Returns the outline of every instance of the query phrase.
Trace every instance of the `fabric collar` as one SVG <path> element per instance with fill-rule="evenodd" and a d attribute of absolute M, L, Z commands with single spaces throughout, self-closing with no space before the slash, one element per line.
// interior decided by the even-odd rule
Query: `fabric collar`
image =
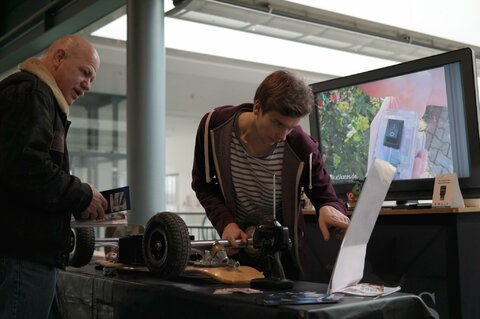
<path fill-rule="evenodd" d="M 64 97 L 55 80 L 53 76 L 49 71 L 43 64 L 40 59 L 33 57 L 23 62 L 18 66 L 20 70 L 29 72 L 35 75 L 39 78 L 50 87 L 53 92 L 55 97 L 62 112 L 64 112 L 68 117 L 69 111 L 69 106 Z"/>

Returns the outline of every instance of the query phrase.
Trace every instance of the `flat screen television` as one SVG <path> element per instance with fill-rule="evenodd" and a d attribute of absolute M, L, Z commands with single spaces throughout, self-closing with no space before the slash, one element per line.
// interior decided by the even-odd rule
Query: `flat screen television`
<path fill-rule="evenodd" d="M 478 99 L 476 85 L 475 56 L 470 47 L 458 50 L 357 74 L 316 83 L 311 85 L 315 98 L 315 106 L 310 116 L 311 135 L 319 141 L 319 145 L 326 167 L 338 196 L 345 198 L 352 188 L 367 177 L 369 164 L 376 158 L 387 160 L 397 168 L 396 175 L 385 200 L 412 201 L 432 199 L 434 177 L 438 174 L 455 172 L 458 176 L 463 198 L 480 198 L 480 144 Z"/>

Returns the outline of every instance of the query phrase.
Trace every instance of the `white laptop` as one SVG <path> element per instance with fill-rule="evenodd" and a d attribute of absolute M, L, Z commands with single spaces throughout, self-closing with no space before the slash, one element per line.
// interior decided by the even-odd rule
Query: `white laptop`
<path fill-rule="evenodd" d="M 363 276 L 366 252 L 367 245 L 383 203 L 395 173 L 396 168 L 384 160 L 376 159 L 372 164 L 369 170 L 367 179 L 363 185 L 361 193 L 357 202 L 349 225 L 340 248 L 332 274 L 327 292 L 327 296 L 338 292 L 354 294 L 366 296 L 377 296 L 398 291 L 401 287 L 392 287 L 391 289 L 379 290 L 378 286 L 366 284 L 359 284 Z"/>
<path fill-rule="evenodd" d="M 344 237 L 330 280 L 327 293 L 309 292 L 276 292 L 262 297 L 263 305 L 297 304 L 320 303 L 332 303 L 341 301 L 343 294 L 378 297 L 400 290 L 400 287 L 386 287 L 364 283 L 359 284 L 363 275 L 367 245 L 391 182 L 395 173 L 396 168 L 384 160 L 376 159 L 370 168 L 359 198 L 357 202 L 349 225 Z"/>

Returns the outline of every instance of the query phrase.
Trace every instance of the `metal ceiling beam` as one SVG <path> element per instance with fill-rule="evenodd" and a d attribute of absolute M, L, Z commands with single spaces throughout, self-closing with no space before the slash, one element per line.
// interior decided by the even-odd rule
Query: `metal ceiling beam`
<path fill-rule="evenodd" d="M 447 51 L 454 50 L 468 46 L 476 52 L 476 57 L 480 60 L 480 47 L 408 30 L 312 7 L 307 7 L 281 0 L 270 1 L 258 0 L 178 0 L 174 2 L 176 8 L 166 13 L 170 16 L 181 18 L 186 17 L 189 11 L 210 14 L 227 18 L 255 22 L 261 12 L 267 22 L 269 17 L 283 18 L 286 20 L 301 21 L 310 26 L 311 32 L 321 38 L 322 34 L 315 27 L 320 30 L 327 29 L 331 37 L 324 43 L 311 43 L 325 47 L 382 58 L 387 58 L 401 62 Z M 339 39 L 346 38 L 352 39 L 356 33 L 358 37 L 358 43 L 353 43 L 348 47 L 338 47 L 345 44 L 335 40 L 337 35 Z M 401 54 L 386 56 L 383 51 L 387 51 L 389 46 L 392 52 L 397 51 Z M 403 55 L 402 52 L 411 52 L 416 50 L 416 56 L 408 54 Z M 289 31 L 288 21 L 285 25 L 285 31 Z M 303 42 L 309 42 L 304 39 L 294 39 Z M 210 24 L 216 24 L 213 19 Z M 234 7 L 239 8 L 235 13 Z M 258 32 L 249 30 L 243 31 Z"/>
<path fill-rule="evenodd" d="M 26 19 L 33 25 L 23 25 L 12 33 L 2 37 L 3 42 L 0 42 L 0 73 L 5 72 L 27 58 L 44 50 L 51 43 L 56 39 L 64 35 L 75 33 L 113 11 L 126 4 L 126 0 L 85 0 L 73 1 L 59 8 L 55 6 L 48 6 L 42 13 L 43 19 L 38 20 L 39 17 L 35 15 L 34 19 Z"/>

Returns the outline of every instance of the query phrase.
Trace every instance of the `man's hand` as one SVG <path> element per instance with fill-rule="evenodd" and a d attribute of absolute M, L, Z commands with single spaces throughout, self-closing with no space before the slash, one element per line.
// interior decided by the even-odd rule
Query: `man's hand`
<path fill-rule="evenodd" d="M 325 241 L 328 241 L 330 237 L 329 227 L 331 226 L 345 230 L 347 229 L 349 222 L 349 218 L 344 214 L 339 211 L 335 208 L 331 206 L 322 206 L 319 211 L 319 218 L 318 220 L 319 226 Z"/>
<path fill-rule="evenodd" d="M 231 248 L 227 249 L 227 251 L 228 255 L 233 255 L 239 252 L 238 244 L 236 242 L 237 239 L 241 239 L 242 242 L 246 244 L 248 239 L 248 235 L 240 229 L 238 225 L 235 223 L 229 223 L 224 229 L 222 235 L 222 239 L 228 240 L 231 244 Z"/>
<path fill-rule="evenodd" d="M 105 198 L 100 193 L 96 188 L 89 184 L 92 190 L 92 195 L 93 193 L 92 199 L 89 205 L 86 210 L 81 213 L 81 218 L 85 220 L 87 219 L 94 220 L 102 220 L 105 216 L 105 211 L 108 207 L 108 204 Z"/>
<path fill-rule="evenodd" d="M 428 151 L 425 149 L 421 149 L 415 157 L 412 172 L 412 178 L 419 178 L 424 171 L 427 164 L 428 158 Z"/>

